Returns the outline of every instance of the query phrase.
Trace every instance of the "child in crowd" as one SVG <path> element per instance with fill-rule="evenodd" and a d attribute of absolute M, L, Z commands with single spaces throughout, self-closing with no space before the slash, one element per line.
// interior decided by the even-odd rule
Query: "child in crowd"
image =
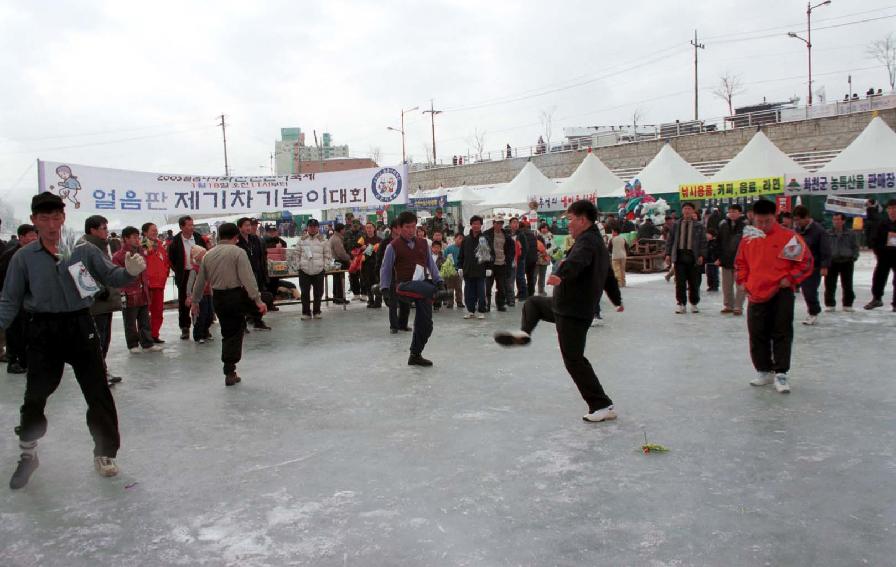
<path fill-rule="evenodd" d="M 434 240 L 431 244 L 431 250 L 433 259 L 437 267 L 441 269 L 445 259 L 442 253 L 442 242 L 439 240 Z M 442 299 L 436 299 L 433 303 L 433 311 L 437 312 L 441 309 L 442 303 Z M 453 306 L 449 306 L 450 309 Z"/>
<path fill-rule="evenodd" d="M 193 338 L 197 343 L 202 344 L 213 338 L 210 333 L 210 327 L 212 320 L 213 311 L 212 298 L 212 292 L 209 283 L 206 283 L 202 298 L 199 307 L 199 312 L 193 324 Z M 192 267 L 187 284 L 188 299 L 192 295 L 197 273 L 199 272 L 201 263 L 207 251 L 206 249 L 200 246 L 193 246 L 190 253 L 191 257 Z"/>

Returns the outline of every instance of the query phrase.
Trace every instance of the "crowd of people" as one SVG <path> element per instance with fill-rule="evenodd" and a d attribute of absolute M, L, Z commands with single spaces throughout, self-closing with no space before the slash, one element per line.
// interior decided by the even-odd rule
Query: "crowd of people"
<path fill-rule="evenodd" d="M 495 341 L 504 346 L 527 345 L 539 321 L 555 323 L 563 362 L 588 406 L 587 422 L 616 419 L 616 411 L 584 354 L 587 330 L 599 322 L 601 298 L 605 293 L 619 312 L 624 310 L 620 288 L 626 287 L 626 262 L 631 240 L 661 242 L 671 278 L 675 279 L 676 314 L 699 313 L 703 274 L 707 275 L 707 292 L 723 291 L 723 314 L 742 316 L 746 302 L 751 359 L 758 374 L 751 385 L 770 385 L 787 394 L 795 294 L 801 293 L 808 309 L 805 325 L 815 325 L 822 310 L 818 291 L 823 282 L 826 310 L 835 311 L 839 284 L 843 311 L 852 311 L 855 298 L 852 279 L 860 243 L 840 212 L 833 215 L 831 229 L 825 230 L 804 205 L 778 214 L 774 201 L 760 200 L 745 208 L 733 203 L 725 212 L 708 210 L 701 213 L 688 201 L 659 228 L 651 222 L 613 217 L 599 219 L 595 205 L 581 200 L 568 207 L 569 237 L 560 245 L 545 222 L 536 231 L 526 219 L 495 214 L 488 229 L 482 216 L 471 216 L 467 230 L 454 232 L 439 210 L 422 226 L 413 212 L 401 212 L 388 227 L 357 221 L 350 215 L 325 239 L 315 218 L 308 221 L 296 244 L 299 286 L 269 273 L 268 258 L 283 258 L 287 245 L 273 226 L 261 231 L 257 219 L 246 217 L 218 226 L 215 237 L 199 235 L 189 215 L 178 219 L 179 231 L 161 240 L 157 225 L 128 226 L 113 241 L 105 218 L 97 214 L 85 220 L 84 233 L 71 250 L 62 245 L 65 204 L 56 196 L 45 192 L 33 198 L 31 224 L 22 224 L 0 257 L 0 325 L 5 331 L 7 371 L 28 374 L 18 433 L 22 458 L 9 486 L 22 488 L 37 467 L 36 441 L 46 432 L 45 402 L 59 384 L 64 364 L 71 364 L 88 405 L 87 423 L 95 442 L 95 465 L 100 475 L 113 476 L 119 472 L 114 460 L 120 443 L 115 405 L 109 387 L 122 379 L 110 372 L 105 359 L 112 336 L 112 313 L 121 310 L 126 348 L 134 355 L 163 351 L 164 292 L 172 273 L 177 292 L 179 339 L 204 344 L 213 339 L 211 324 L 218 319 L 225 386 L 241 382 L 237 369 L 245 333 L 271 330 L 264 319 L 278 293 L 301 301 L 301 321 L 320 319 L 326 277 L 333 277 L 332 302 L 346 304 L 346 287 L 372 310 L 387 307 L 390 333 L 411 332 L 409 366 L 431 367 L 434 363 L 422 355 L 433 330 L 433 312 L 458 309 L 465 319 L 484 319 L 489 310 L 504 311 L 522 302 L 520 331 L 496 332 Z M 896 200 L 891 200 L 867 237 L 877 259 L 868 309 L 881 308 L 886 281 L 892 272 L 896 312 Z"/>

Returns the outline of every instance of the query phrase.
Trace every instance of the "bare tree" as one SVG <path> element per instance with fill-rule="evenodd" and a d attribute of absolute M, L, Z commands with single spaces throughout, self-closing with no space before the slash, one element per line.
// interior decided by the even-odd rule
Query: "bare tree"
<path fill-rule="evenodd" d="M 818 87 L 815 91 L 815 96 L 818 101 L 822 104 L 826 102 L 826 89 L 824 85 Z"/>
<path fill-rule="evenodd" d="M 474 148 L 477 159 L 481 161 L 485 146 L 486 131 L 481 132 L 474 128 L 474 133 L 466 141 Z"/>
<path fill-rule="evenodd" d="M 378 165 L 380 164 L 380 160 L 382 152 L 380 146 L 371 146 L 369 150 L 370 159 Z"/>
<path fill-rule="evenodd" d="M 556 106 L 552 106 L 542 110 L 539 117 L 543 131 L 543 135 L 546 146 L 546 151 L 551 152 L 552 125 L 553 121 L 553 116 L 557 108 Z"/>
<path fill-rule="evenodd" d="M 422 146 L 424 150 L 424 154 L 426 157 L 426 164 L 430 167 L 434 165 L 432 148 L 431 143 L 423 142 Z"/>
<path fill-rule="evenodd" d="M 724 75 L 721 76 L 719 85 L 712 93 L 723 100 L 728 104 L 729 111 L 729 115 L 733 115 L 733 97 L 744 92 L 744 87 L 742 81 L 738 75 L 733 75 L 726 71 Z"/>
<path fill-rule="evenodd" d="M 889 33 L 883 39 L 877 40 L 868 45 L 866 52 L 869 56 L 881 63 L 886 67 L 888 74 L 891 93 L 896 91 L 896 37 L 893 33 Z"/>

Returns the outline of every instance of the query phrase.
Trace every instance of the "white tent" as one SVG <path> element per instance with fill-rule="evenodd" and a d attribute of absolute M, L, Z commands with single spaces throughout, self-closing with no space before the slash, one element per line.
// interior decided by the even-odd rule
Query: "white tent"
<path fill-rule="evenodd" d="M 531 162 L 527 162 L 521 171 L 509 183 L 484 193 L 485 201 L 476 204 L 476 209 L 498 208 L 502 207 L 529 210 L 528 205 L 532 196 L 552 193 L 557 185 L 549 179 Z"/>
<path fill-rule="evenodd" d="M 879 116 L 874 118 L 852 143 L 847 146 L 842 152 L 817 172 L 823 173 L 859 170 L 867 170 L 896 167 L 896 134 Z"/>
<path fill-rule="evenodd" d="M 593 153 L 588 153 L 585 158 L 571 176 L 561 183 L 552 191 L 551 195 L 580 195 L 594 193 L 599 197 L 607 196 L 618 189 L 623 185 L 623 181 L 609 170 L 603 162 Z"/>
<path fill-rule="evenodd" d="M 447 196 L 449 202 L 459 202 L 469 204 L 473 203 L 474 204 L 482 201 L 486 198 L 480 189 L 496 187 L 493 185 L 471 186 L 466 185 L 453 189 L 449 189 Z"/>
<path fill-rule="evenodd" d="M 711 180 L 715 182 L 770 177 L 780 177 L 786 174 L 801 175 L 808 174 L 806 170 L 777 147 L 760 130 L 738 154 L 715 174 Z"/>
<path fill-rule="evenodd" d="M 678 194 L 680 184 L 700 183 L 707 181 L 706 177 L 684 159 L 667 142 L 658 153 L 633 179 L 638 179 L 644 191 L 651 195 L 657 195 L 673 193 Z M 624 187 L 620 185 L 617 190 L 606 196 L 624 196 Z"/>

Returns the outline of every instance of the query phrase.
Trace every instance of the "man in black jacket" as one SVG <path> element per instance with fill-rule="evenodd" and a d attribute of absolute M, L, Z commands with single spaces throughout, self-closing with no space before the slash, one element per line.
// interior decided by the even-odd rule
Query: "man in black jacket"
<path fill-rule="evenodd" d="M 808 316 L 802 324 L 811 326 L 817 324 L 817 317 L 821 311 L 818 291 L 823 277 L 827 276 L 831 261 L 831 249 L 828 235 L 821 225 L 813 220 L 807 207 L 801 204 L 793 209 L 795 227 L 806 243 L 814 258 L 814 266 L 812 275 L 801 283 L 801 291 L 808 310 Z"/>
<path fill-rule="evenodd" d="M 237 224 L 240 233 L 237 242 L 237 246 L 243 249 L 249 258 L 253 273 L 259 290 L 266 290 L 268 281 L 267 256 L 267 249 L 255 232 L 258 223 L 247 217 L 238 219 Z M 253 323 L 253 328 L 257 330 L 271 330 L 271 328 L 262 321 L 263 314 L 256 308 L 251 308 L 249 317 Z M 262 299 L 267 306 L 268 310 L 273 310 L 273 295 L 267 292 L 262 292 Z"/>
<path fill-rule="evenodd" d="M 689 202 L 685 202 L 682 206 L 682 218 L 674 224 L 666 243 L 666 265 L 674 265 L 675 270 L 677 307 L 675 312 L 681 314 L 686 313 L 686 303 L 690 300 L 692 313 L 699 313 L 698 305 L 700 300 L 701 270 L 707 254 L 707 244 L 705 228 L 697 219 L 695 206 Z"/>
<path fill-rule="evenodd" d="M 527 295 L 534 295 L 536 291 L 536 277 L 538 254 L 538 241 L 541 240 L 540 235 L 531 230 L 531 224 L 525 220 L 521 224 L 521 230 L 525 235 L 526 244 L 525 259 L 525 271 Z"/>
<path fill-rule="evenodd" d="M 892 309 L 896 313 L 896 199 L 890 199 L 886 205 L 886 215 L 877 225 L 871 239 L 870 245 L 874 252 L 877 260 L 872 279 L 872 300 L 863 307 L 868 310 L 883 306 L 882 300 L 887 280 L 891 272 L 893 276 L 893 290 Z"/>
<path fill-rule="evenodd" d="M 721 282 L 724 306 L 720 313 L 738 316 L 743 315 L 743 308 L 745 297 L 745 293 L 742 287 L 736 285 L 735 280 L 734 263 L 745 225 L 741 206 L 735 203 L 729 206 L 727 212 L 727 217 L 718 224 L 719 257 L 715 263 L 722 269 Z"/>
<path fill-rule="evenodd" d="M 528 239 L 517 216 L 510 219 L 510 233 L 514 240 L 520 244 L 520 255 L 513 269 L 513 273 L 509 274 L 508 291 L 508 302 L 511 306 L 515 305 L 515 299 L 524 300 L 528 297 L 528 291 L 526 277 L 526 266 L 528 259 Z M 514 294 L 514 282 L 516 285 L 516 294 Z M 514 258 L 516 251 L 514 247 Z"/>
<path fill-rule="evenodd" d="M 27 370 L 26 343 L 26 316 L 23 310 L 19 314 L 5 331 L 7 351 L 7 374 L 24 374 Z M 2 292 L 3 285 L 10 262 L 13 256 L 18 250 L 36 240 L 38 237 L 36 228 L 30 224 L 21 224 L 17 230 L 17 239 L 11 241 L 0 256 L 0 292 Z"/>
<path fill-rule="evenodd" d="M 493 239 L 490 243 L 488 238 L 482 231 L 483 220 L 481 216 L 475 215 L 470 218 L 470 233 L 464 237 L 459 255 L 458 270 L 464 281 L 464 301 L 467 311 L 463 318 L 470 319 L 477 317 L 484 320 L 489 298 L 486 288 L 486 279 L 493 274 L 492 262 L 494 258 L 494 252 Z M 476 254 L 481 244 L 483 245 L 483 250 L 487 248 L 487 253 Z"/>
<path fill-rule="evenodd" d="M 576 241 L 567 256 L 548 280 L 548 284 L 554 286 L 553 299 L 535 296 L 528 299 L 523 306 L 521 332 L 495 332 L 495 342 L 505 346 L 525 345 L 531 343 L 531 333 L 540 320 L 555 322 L 562 356 L 565 365 L 588 406 L 588 414 L 582 417 L 585 421 L 596 422 L 615 419 L 617 415 L 612 401 L 605 393 L 590 363 L 584 355 L 587 335 L 598 298 L 602 292 L 609 268 L 609 255 L 595 222 L 597 218 L 597 210 L 594 204 L 585 199 L 571 203 L 567 211 L 570 233 Z"/>
<path fill-rule="evenodd" d="M 178 292 L 178 319 L 182 340 L 189 340 L 191 323 L 190 309 L 186 304 L 186 299 L 189 295 L 187 288 L 187 282 L 192 269 L 192 262 L 189 250 L 196 245 L 208 248 L 207 244 L 200 234 L 194 232 L 194 223 L 192 217 L 184 216 L 177 219 L 181 231 L 172 238 L 168 248 L 168 258 L 175 277 L 175 282 Z"/>
<path fill-rule="evenodd" d="M 489 246 L 492 260 L 486 271 L 486 289 L 485 293 L 486 311 L 490 311 L 492 287 L 496 287 L 495 300 L 498 311 L 506 311 L 505 305 L 512 303 L 513 293 L 512 283 L 514 278 L 513 267 L 513 261 L 515 253 L 515 243 L 510 232 L 504 228 L 504 220 L 503 215 L 499 214 L 494 218 L 492 227 L 483 233 Z"/>
<path fill-rule="evenodd" d="M 833 226 L 828 235 L 831 246 L 831 264 L 824 282 L 825 287 L 824 296 L 826 310 L 832 312 L 836 310 L 836 292 L 838 276 L 842 285 L 842 304 L 844 312 L 852 312 L 855 295 L 853 288 L 853 282 L 854 266 L 860 255 L 859 245 L 854 231 L 846 227 L 846 215 L 838 212 L 833 214 L 832 219 Z"/>

